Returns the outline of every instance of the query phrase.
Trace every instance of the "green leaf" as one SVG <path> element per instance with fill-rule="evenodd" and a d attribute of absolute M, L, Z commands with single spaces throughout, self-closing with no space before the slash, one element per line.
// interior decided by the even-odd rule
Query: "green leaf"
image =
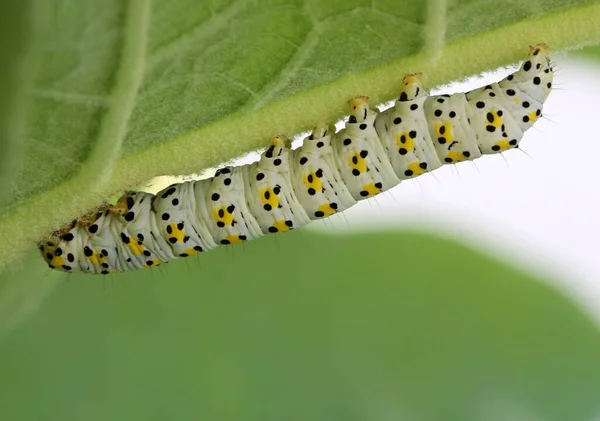
<path fill-rule="evenodd" d="M 163 271 L 140 271 L 129 274 L 125 283 L 121 277 L 108 277 L 101 283 L 84 276 L 74 276 L 46 301 L 44 308 L 0 344 L 0 404 L 4 420 L 101 420 L 196 419 L 237 421 L 306 420 L 492 420 L 549 420 L 590 421 L 600 412 L 600 336 L 596 326 L 577 307 L 547 285 L 452 242 L 408 232 L 334 236 L 317 235 L 307 230 L 260 238 L 241 247 L 221 248 L 197 257 L 171 262 Z"/>
<path fill-rule="evenodd" d="M 157 175 L 197 172 L 265 145 L 273 134 L 295 135 L 321 120 L 332 121 L 346 114 L 346 100 L 358 94 L 369 94 L 374 105 L 396 96 L 404 73 L 422 70 L 429 88 L 522 59 L 530 43 L 546 42 L 556 51 L 600 41 L 600 3 L 588 1 L 473 2 L 469 1 L 245 1 L 223 2 L 125 0 L 85 1 L 33 0 L 0 6 L 2 72 L 0 76 L 0 198 L 0 335 L 23 319 L 60 279 L 70 279 L 25 326 L 0 342 L 0 406 L 6 419 L 148 419 L 160 413 L 179 420 L 199 413 L 208 419 L 436 419 L 526 418 L 588 420 L 598 412 L 600 338 L 596 327 L 574 305 L 536 281 L 455 244 L 409 233 L 330 238 L 299 232 L 216 251 L 194 260 L 180 260 L 156 271 L 141 271 L 98 280 L 48 271 L 34 249 L 21 261 L 15 262 L 45 234 L 115 193 Z"/>
<path fill-rule="evenodd" d="M 27 31 L 22 81 L 15 80 L 15 95 L 2 98 L 4 111 L 17 109 L 16 128 L 2 142 L 9 155 L 0 162 L 11 163 L 11 179 L 3 184 L 3 206 L 0 213 L 0 266 L 13 261 L 47 233 L 97 205 L 111 195 L 157 175 L 193 173 L 266 145 L 270 137 L 281 132 L 293 136 L 320 121 L 333 121 L 346 113 L 346 100 L 358 94 L 369 95 L 374 105 L 396 96 L 403 73 L 422 70 L 430 87 L 522 59 L 531 43 L 546 42 L 558 51 L 600 41 L 600 3 L 589 1 L 532 1 L 512 3 L 457 1 L 368 1 L 328 0 L 291 2 L 287 0 L 211 2 L 209 6 L 193 0 L 150 1 L 142 0 L 71 1 L 37 0 L 26 14 L 22 31 Z"/>
<path fill-rule="evenodd" d="M 577 56 L 579 56 L 587 58 L 592 58 L 597 60 L 600 59 L 600 45 L 596 45 L 594 46 L 590 46 L 583 49 L 574 53 Z"/>
<path fill-rule="evenodd" d="M 16 140 L 23 136 L 24 116 L 24 103 L 23 96 L 20 90 L 21 86 L 27 83 L 27 70 L 24 60 L 28 37 L 28 16 L 30 5 L 28 1 L 20 2 L 3 2 L 0 6 L 0 53 L 2 60 L 0 68 L 0 186 L 4 186 L 9 182 L 13 173 L 18 170 L 23 157 L 22 143 Z M 0 197 L 0 206 L 6 202 L 8 198 L 5 187 Z"/>

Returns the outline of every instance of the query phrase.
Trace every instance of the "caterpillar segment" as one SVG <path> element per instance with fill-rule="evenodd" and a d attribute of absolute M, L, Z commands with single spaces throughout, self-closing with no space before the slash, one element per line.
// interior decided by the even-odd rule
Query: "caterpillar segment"
<path fill-rule="evenodd" d="M 250 211 L 255 217 L 263 234 L 288 231 L 304 225 L 310 221 L 309 217 L 296 196 L 292 183 L 291 171 L 292 161 L 290 143 L 282 135 L 273 139 L 272 146 L 263 153 L 260 160 L 252 164 L 243 167 L 245 193 Z"/>
<path fill-rule="evenodd" d="M 396 173 L 400 180 L 412 178 L 434 170 L 442 165 L 438 157 L 429 132 L 424 106 L 429 94 L 423 89 L 420 74 L 411 74 L 404 77 L 402 85 L 402 91 L 399 98 L 391 108 L 379 114 L 375 120 L 375 128 Z"/>
<path fill-rule="evenodd" d="M 43 257 L 50 268 L 68 272 L 105 274 L 157 266 L 176 258 L 198 254 L 222 245 L 236 244 L 268 234 L 294 230 L 313 220 L 325 218 L 348 209 L 358 201 L 372 197 L 395 186 L 403 180 L 416 177 L 445 165 L 473 159 L 518 147 L 524 133 L 542 116 L 542 108 L 552 88 L 553 72 L 546 44 L 530 47 L 529 55 L 517 71 L 498 82 L 465 93 L 431 96 L 423 87 L 420 73 L 404 76 L 401 91 L 393 106 L 381 112 L 369 107 L 368 97 L 354 97 L 349 103 L 350 113 L 343 129 L 336 133 L 332 125 L 318 123 L 300 147 L 292 151 L 285 136 L 276 136 L 257 162 L 245 166 L 220 168 L 210 179 L 173 184 L 155 195 L 143 192 L 128 192 L 114 205 L 105 205 L 54 232 L 39 245 Z"/>
<path fill-rule="evenodd" d="M 468 118 L 458 118 L 469 113 L 469 105 L 465 95 L 456 94 L 456 95 L 429 96 L 425 103 L 425 113 L 428 124 L 429 133 L 436 151 L 438 159 L 444 164 L 455 163 L 479 158 L 482 154 L 477 142 L 477 134 L 470 124 Z"/>
<path fill-rule="evenodd" d="M 207 208 L 204 221 L 208 227 L 209 234 L 217 244 L 225 245 L 238 243 L 257 238 L 263 235 L 260 225 L 250 210 L 244 189 L 243 167 L 227 167 L 217 170 L 213 178 L 195 182 L 196 199 L 200 204 L 205 203 Z"/>
<path fill-rule="evenodd" d="M 335 135 L 336 141 L 332 144 L 336 163 L 345 184 L 355 200 L 361 200 L 378 194 L 396 185 L 400 182 L 394 171 L 384 148 L 379 139 L 374 123 L 378 113 L 369 108 L 368 97 L 357 97 L 349 102 L 350 110 L 350 116 L 343 129 Z"/>
<path fill-rule="evenodd" d="M 300 205 L 304 208 L 308 216 L 312 220 L 328 217 L 337 212 L 342 212 L 357 203 L 343 179 L 338 166 L 332 144 L 337 141 L 334 127 L 319 122 L 313 130 L 311 135 L 304 139 L 302 147 L 292 151 L 292 184 Z"/>

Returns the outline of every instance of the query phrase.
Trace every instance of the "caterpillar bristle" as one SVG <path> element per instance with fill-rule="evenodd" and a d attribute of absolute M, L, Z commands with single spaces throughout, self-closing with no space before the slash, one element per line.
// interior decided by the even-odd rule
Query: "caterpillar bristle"
<path fill-rule="evenodd" d="M 357 202 L 384 192 L 401 182 L 431 172 L 445 164 L 452 164 L 518 148 L 523 135 L 542 115 L 542 106 L 551 90 L 555 64 L 548 56 L 548 46 L 542 43 L 529 47 L 529 54 L 517 71 L 499 82 L 464 93 L 431 96 L 423 89 L 421 72 L 404 76 L 399 98 L 391 108 L 381 111 L 369 108 L 368 96 L 357 96 L 348 101 L 349 115 L 344 128 L 337 133 L 332 125 L 318 122 L 299 148 L 292 151 L 290 141 L 286 135 L 275 135 L 258 162 L 242 166 L 220 168 L 212 178 L 174 184 L 153 195 L 142 191 L 125 193 L 115 204 L 106 204 L 54 232 L 38 246 L 49 268 L 63 271 L 103 274 L 158 266 L 178 257 L 185 257 L 207 251 L 219 246 L 240 243 L 268 234 L 296 229 L 313 220 L 325 218 L 348 209 Z"/>

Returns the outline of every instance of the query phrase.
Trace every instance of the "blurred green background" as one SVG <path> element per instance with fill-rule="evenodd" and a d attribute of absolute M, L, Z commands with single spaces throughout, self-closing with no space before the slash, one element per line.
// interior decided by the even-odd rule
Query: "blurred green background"
<path fill-rule="evenodd" d="M 44 302 L 42 309 L 0 343 L 0 405 L 3 420 L 197 419 L 226 420 L 590 420 L 600 409 L 600 338 L 596 327 L 573 303 L 539 281 L 453 242 L 413 232 L 329 235 L 299 230 L 169 263 L 167 267 L 133 273 L 125 278 L 71 276 Z M 42 264 L 34 255 L 31 265 Z"/>

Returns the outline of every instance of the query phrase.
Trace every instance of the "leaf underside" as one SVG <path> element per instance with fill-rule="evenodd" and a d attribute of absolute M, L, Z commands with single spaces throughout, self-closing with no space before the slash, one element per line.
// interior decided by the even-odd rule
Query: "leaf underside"
<path fill-rule="evenodd" d="M 24 48 L 27 80 L 22 81 L 16 114 L 23 118 L 23 132 L 16 130 L 8 149 L 14 158 L 2 158 L 0 165 L 11 164 L 10 180 L 5 181 L 0 221 L 0 265 L 7 263 L 32 246 L 43 235 L 102 202 L 109 196 L 158 175 L 195 173 L 264 146 L 273 134 L 295 135 L 319 121 L 334 121 L 346 113 L 346 101 L 357 94 L 368 95 L 375 106 L 396 96 L 403 74 L 422 70 L 429 88 L 516 61 L 525 56 L 529 45 L 544 41 L 558 50 L 600 41 L 600 3 L 588 1 L 530 1 L 513 3 L 429 0 L 423 1 L 223 1 L 200 7 L 195 0 L 156 2 L 145 0 L 120 0 L 67 2 L 39 0 L 29 9 L 29 42 Z"/>

